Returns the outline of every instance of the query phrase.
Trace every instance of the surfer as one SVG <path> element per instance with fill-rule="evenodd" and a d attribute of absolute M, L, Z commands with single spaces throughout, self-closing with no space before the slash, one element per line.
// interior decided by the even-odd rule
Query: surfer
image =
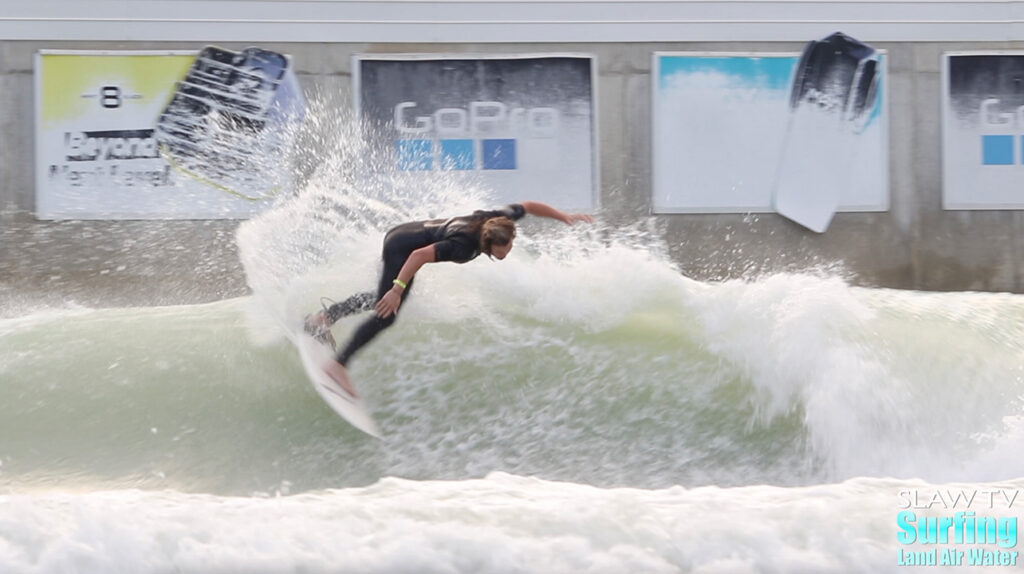
<path fill-rule="evenodd" d="M 307 317 L 305 321 L 305 330 L 322 342 L 335 346 L 329 328 L 342 317 L 363 311 L 374 310 L 375 314 L 360 325 L 344 348 L 323 368 L 343 389 L 354 397 L 358 396 L 348 378 L 346 368 L 352 356 L 381 332 L 393 324 L 399 308 L 411 291 L 416 273 L 425 264 L 444 261 L 467 263 L 483 253 L 494 259 L 503 260 L 511 250 L 516 233 L 515 221 L 527 215 L 556 219 L 570 225 L 580 221 L 591 223 L 594 218 L 585 214 L 568 214 L 546 204 L 533 201 L 526 201 L 494 210 L 480 210 L 465 216 L 400 224 L 386 234 L 383 244 L 383 267 L 376 293 L 370 292 L 359 293 Z"/>

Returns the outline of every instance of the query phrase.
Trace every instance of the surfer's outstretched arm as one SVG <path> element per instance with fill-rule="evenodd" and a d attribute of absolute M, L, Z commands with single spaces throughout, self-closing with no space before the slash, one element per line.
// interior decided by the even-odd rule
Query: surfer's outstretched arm
<path fill-rule="evenodd" d="M 424 264 L 435 262 L 436 258 L 434 245 L 427 245 L 412 252 L 401 268 L 390 290 L 385 293 L 377 303 L 375 308 L 379 318 L 386 318 L 396 313 L 401 303 L 403 293 L 418 271 Z"/>
<path fill-rule="evenodd" d="M 575 222 L 581 221 L 589 223 L 593 222 L 592 216 L 585 214 L 568 214 L 544 203 L 533 201 L 525 201 L 521 203 L 525 212 L 530 215 L 555 219 L 572 226 Z"/>

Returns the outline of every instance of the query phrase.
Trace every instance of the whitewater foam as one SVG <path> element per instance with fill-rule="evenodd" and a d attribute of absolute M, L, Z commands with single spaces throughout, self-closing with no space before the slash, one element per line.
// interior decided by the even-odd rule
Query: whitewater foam
<path fill-rule="evenodd" d="M 119 571 L 146 572 L 388 572 L 558 573 L 683 572 L 897 572 L 893 521 L 899 489 L 928 487 L 926 483 L 868 479 L 797 488 L 763 486 L 644 489 L 626 488 L 608 489 L 495 473 L 481 479 L 452 482 L 385 479 L 364 488 L 330 490 L 272 498 L 242 498 L 131 490 L 75 494 L 55 493 L 0 496 L 0 567 L 11 573 L 74 571 L 85 574 Z M 1016 482 L 1003 486 L 1020 489 L 1024 483 Z"/>

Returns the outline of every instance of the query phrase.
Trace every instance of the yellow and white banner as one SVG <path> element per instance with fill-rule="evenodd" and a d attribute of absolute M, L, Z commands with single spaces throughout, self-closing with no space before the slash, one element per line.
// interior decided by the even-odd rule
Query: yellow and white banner
<path fill-rule="evenodd" d="M 42 51 L 36 54 L 36 215 L 42 219 L 202 219 L 249 217 L 265 207 L 267 203 L 247 201 L 190 178 L 174 169 L 161 155 L 153 132 L 159 116 L 196 57 L 196 52 L 116 52 Z"/>

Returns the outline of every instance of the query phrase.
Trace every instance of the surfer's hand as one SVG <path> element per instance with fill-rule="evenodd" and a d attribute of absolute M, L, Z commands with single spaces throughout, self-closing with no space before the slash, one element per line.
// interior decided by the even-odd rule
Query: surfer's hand
<path fill-rule="evenodd" d="M 387 318 L 396 313 L 401 303 L 401 297 L 396 288 L 392 288 L 379 300 L 375 307 L 378 317 L 383 318 Z"/>

